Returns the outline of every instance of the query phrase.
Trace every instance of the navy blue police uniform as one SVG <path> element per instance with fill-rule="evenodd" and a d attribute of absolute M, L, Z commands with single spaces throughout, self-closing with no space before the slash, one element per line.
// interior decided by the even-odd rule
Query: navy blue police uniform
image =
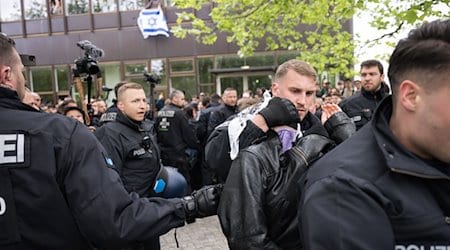
<path fill-rule="evenodd" d="M 120 176 L 112 169 L 113 163 L 93 134 L 82 124 L 64 116 L 39 112 L 21 103 L 15 91 L 0 87 L 0 249 L 87 249 L 99 247 L 110 248 L 118 248 L 134 242 L 144 241 L 161 235 L 173 228 L 184 225 L 186 216 L 182 199 L 140 198 L 134 193 L 129 194 L 121 184 Z"/>

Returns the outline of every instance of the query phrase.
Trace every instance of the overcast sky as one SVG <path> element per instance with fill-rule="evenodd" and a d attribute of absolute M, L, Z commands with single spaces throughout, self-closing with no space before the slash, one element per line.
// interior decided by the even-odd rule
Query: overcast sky
<path fill-rule="evenodd" d="M 354 28 L 354 34 L 360 37 L 360 39 L 355 37 L 356 40 L 363 40 L 357 44 L 357 47 L 355 51 L 355 55 L 357 62 L 355 65 L 355 69 L 359 71 L 359 65 L 362 61 L 370 59 L 375 59 L 380 60 L 386 69 L 388 65 L 387 61 L 394 48 L 386 45 L 381 44 L 373 47 L 363 46 L 365 45 L 363 41 L 376 39 L 377 38 L 384 34 L 383 33 L 371 27 L 367 18 L 362 18 L 356 15 L 353 20 Z M 397 37 L 404 37 L 405 33 L 403 33 Z M 391 40 L 397 42 L 398 39 Z"/>

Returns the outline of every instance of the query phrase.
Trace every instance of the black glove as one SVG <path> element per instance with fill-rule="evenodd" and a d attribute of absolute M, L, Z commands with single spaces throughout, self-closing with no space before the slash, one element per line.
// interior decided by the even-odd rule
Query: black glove
<path fill-rule="evenodd" d="M 186 196 L 182 198 L 185 210 L 187 223 L 191 223 L 195 221 L 196 218 L 201 218 L 217 214 L 217 209 L 219 202 L 220 196 L 223 189 L 223 184 L 216 184 L 218 185 L 205 186 L 200 189 L 193 192 L 190 196 Z"/>
<path fill-rule="evenodd" d="M 273 97 L 269 102 L 267 106 L 258 113 L 263 116 L 269 128 L 278 126 L 283 125 L 295 124 L 300 122 L 300 118 L 295 106 L 292 102 L 286 99 L 277 97 Z"/>

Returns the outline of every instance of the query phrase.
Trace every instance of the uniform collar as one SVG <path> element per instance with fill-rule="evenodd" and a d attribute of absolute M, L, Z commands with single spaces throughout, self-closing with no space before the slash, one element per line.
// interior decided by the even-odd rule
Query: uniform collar
<path fill-rule="evenodd" d="M 407 174 L 423 178 L 436 179 L 450 179 L 449 177 L 437 169 L 437 166 L 430 165 L 432 161 L 427 161 L 415 155 L 405 148 L 395 137 L 389 127 L 389 121 L 392 114 L 392 97 L 390 96 L 382 101 L 376 111 L 371 123 L 376 141 L 383 155 L 387 165 L 392 171 L 400 173 Z"/>
<path fill-rule="evenodd" d="M 389 94 L 389 87 L 383 82 L 381 82 L 380 87 L 379 89 L 374 92 L 369 92 L 367 91 L 363 88 L 361 88 L 361 94 L 365 97 L 369 99 L 376 100 L 380 100 L 382 99 Z"/>
<path fill-rule="evenodd" d="M 0 107 L 13 109 L 17 109 L 31 111 L 39 112 L 41 111 L 35 109 L 32 107 L 21 102 L 21 101 L 18 96 L 16 91 L 7 88 L 1 87 L 0 88 Z"/>
<path fill-rule="evenodd" d="M 131 128 L 136 131 L 141 131 L 141 122 L 137 122 L 132 120 L 124 114 L 119 110 L 117 112 L 116 121 L 121 123 Z"/>
<path fill-rule="evenodd" d="M 168 105 L 173 107 L 177 109 L 181 109 L 180 110 L 183 108 L 176 105 L 173 103 L 169 103 Z"/>

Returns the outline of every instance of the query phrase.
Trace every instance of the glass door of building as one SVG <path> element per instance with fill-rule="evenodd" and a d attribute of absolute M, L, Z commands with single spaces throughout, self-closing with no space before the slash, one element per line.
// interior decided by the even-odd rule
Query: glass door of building
<path fill-rule="evenodd" d="M 219 94 L 221 95 L 226 88 L 233 88 L 237 90 L 238 96 L 239 98 L 242 94 L 244 89 L 243 88 L 243 76 L 225 76 L 220 78 L 220 90 L 218 90 Z"/>

